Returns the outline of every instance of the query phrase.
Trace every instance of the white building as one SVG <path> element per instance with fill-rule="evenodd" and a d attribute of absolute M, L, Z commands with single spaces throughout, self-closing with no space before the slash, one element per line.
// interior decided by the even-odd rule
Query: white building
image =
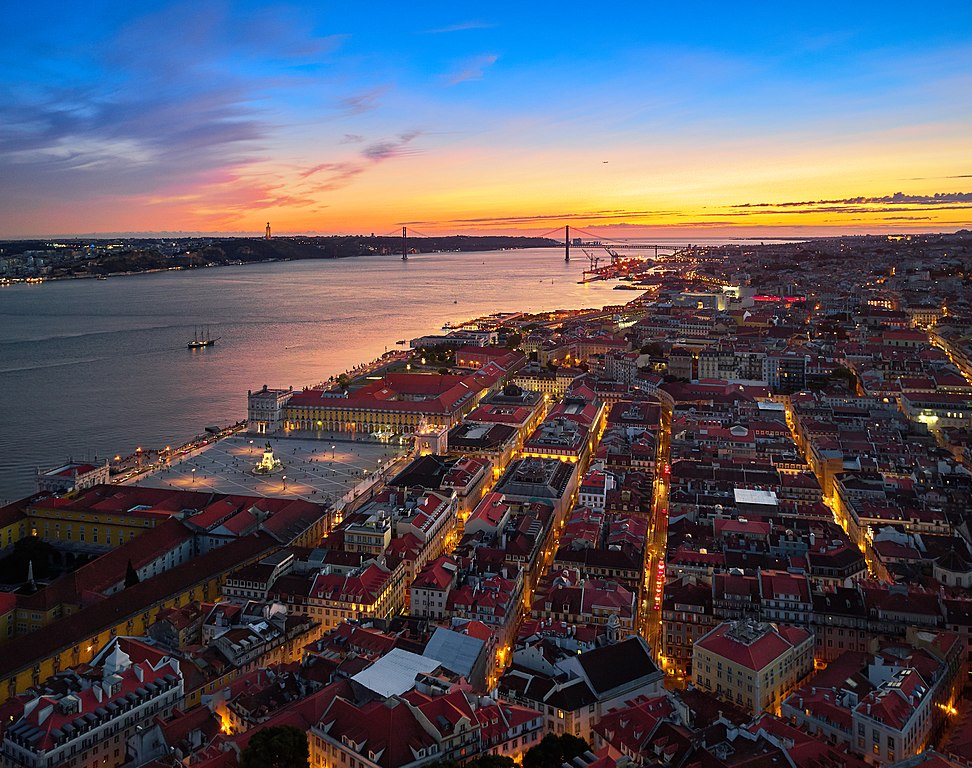
<path fill-rule="evenodd" d="M 4 764 L 36 768 L 113 768 L 126 762 L 126 742 L 136 731 L 157 716 L 167 717 L 183 700 L 183 678 L 177 660 L 164 657 L 154 666 L 148 662 L 133 663 L 117 642 L 103 662 L 100 679 L 88 675 L 82 676 L 70 670 L 55 677 L 57 693 L 42 693 L 27 703 L 22 717 L 6 729 L 2 745 Z"/>
<path fill-rule="evenodd" d="M 286 405 L 293 394 L 293 388 L 283 389 L 269 389 L 266 384 L 261 389 L 256 391 L 248 390 L 248 433 L 260 435 L 276 433 L 284 424 L 283 412 Z"/>

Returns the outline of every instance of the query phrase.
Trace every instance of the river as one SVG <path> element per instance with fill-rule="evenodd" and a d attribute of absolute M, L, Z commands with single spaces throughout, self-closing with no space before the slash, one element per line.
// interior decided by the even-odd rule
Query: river
<path fill-rule="evenodd" d="M 588 262 L 580 254 L 567 265 L 559 248 L 513 251 L 419 254 L 404 262 L 393 256 L 272 263 L 115 277 L 105 280 L 67 280 L 0 288 L 0 388 L 7 403 L 0 426 L 0 499 L 13 500 L 35 491 L 34 468 L 48 467 L 72 457 L 76 460 L 132 453 L 136 446 L 159 447 L 183 443 L 210 424 L 227 425 L 245 417 L 247 388 L 314 384 L 397 347 L 396 341 L 438 331 L 443 324 L 499 311 L 594 307 L 631 300 L 637 293 L 612 290 L 612 282 L 576 283 Z M 199 325 L 221 338 L 215 346 L 191 352 L 185 347 Z"/>

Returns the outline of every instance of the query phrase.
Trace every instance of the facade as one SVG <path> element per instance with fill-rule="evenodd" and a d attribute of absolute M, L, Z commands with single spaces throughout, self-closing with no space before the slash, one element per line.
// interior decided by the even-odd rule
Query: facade
<path fill-rule="evenodd" d="M 248 389 L 248 410 L 247 427 L 248 433 L 257 435 L 274 434 L 282 428 L 284 419 L 284 410 L 293 393 L 293 388 L 283 389 L 270 389 L 265 384 L 261 390 L 253 391 Z"/>
<path fill-rule="evenodd" d="M 922 753 L 941 731 L 961 694 L 967 663 L 965 642 L 955 633 L 922 631 L 910 632 L 907 641 L 886 644 L 875 654 L 850 651 L 838 657 L 783 703 L 782 715 L 810 733 L 834 743 L 841 743 L 873 765 L 882 765 L 910 758 Z"/>
<path fill-rule="evenodd" d="M 741 620 L 721 623 L 694 644 L 692 670 L 695 685 L 755 714 L 765 711 L 777 713 L 784 698 L 813 672 L 813 635 L 805 629 Z"/>
<path fill-rule="evenodd" d="M 456 584 L 458 573 L 458 564 L 453 558 L 444 555 L 427 564 L 410 585 L 410 614 L 420 618 L 443 619 L 448 616 L 448 602 L 449 594 Z"/>
<path fill-rule="evenodd" d="M 107 459 L 103 464 L 97 465 L 86 463 L 71 463 L 43 471 L 38 471 L 37 476 L 38 490 L 43 492 L 62 493 L 86 489 L 98 484 L 109 482 L 110 471 Z"/>
<path fill-rule="evenodd" d="M 120 766 L 126 759 L 126 744 L 136 731 L 158 716 L 167 717 L 175 707 L 181 706 L 183 697 L 183 678 L 177 661 L 164 657 L 154 665 L 146 662 L 135 663 L 116 645 L 99 670 L 100 677 L 82 676 L 72 672 L 62 674 L 50 693 L 34 697 L 25 704 L 23 716 L 5 729 L 3 740 L 4 764 L 34 768 L 96 768 Z"/>
<path fill-rule="evenodd" d="M 604 714 L 640 697 L 653 697 L 661 694 L 664 675 L 652 661 L 650 650 L 642 637 L 635 635 L 624 640 L 581 653 L 566 653 L 552 663 L 538 660 L 536 656 L 518 650 L 514 655 L 512 668 L 500 679 L 500 692 L 520 704 L 544 713 L 544 731 L 558 735 L 573 734 L 596 744 L 595 726 Z"/>
<path fill-rule="evenodd" d="M 313 389 L 294 392 L 284 408 L 283 428 L 287 431 L 330 431 L 371 434 L 376 433 L 397 434 L 417 432 L 420 427 L 452 428 L 487 395 L 496 391 L 506 372 L 498 366 L 490 364 L 467 376 L 410 373 L 387 374 L 382 379 L 370 383 L 352 393 Z"/>

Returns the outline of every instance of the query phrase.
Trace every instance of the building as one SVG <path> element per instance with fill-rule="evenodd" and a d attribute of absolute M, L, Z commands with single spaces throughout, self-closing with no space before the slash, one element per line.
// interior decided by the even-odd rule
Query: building
<path fill-rule="evenodd" d="M 756 714 L 765 711 L 778 713 L 783 699 L 813 672 L 813 635 L 806 629 L 740 620 L 720 624 L 694 643 L 692 669 L 695 685 Z"/>
<path fill-rule="evenodd" d="M 256 391 L 248 390 L 248 406 L 247 429 L 248 433 L 257 435 L 274 434 L 282 428 L 284 420 L 284 409 L 293 394 L 293 388 L 283 389 L 269 389 L 267 385 L 263 385 L 262 389 Z"/>
<path fill-rule="evenodd" d="M 107 460 L 101 466 L 89 463 L 70 463 L 56 467 L 46 471 L 38 470 L 37 477 L 38 490 L 42 492 L 63 493 L 85 489 L 101 483 L 108 483 L 110 475 L 109 464 Z"/>
<path fill-rule="evenodd" d="M 517 649 L 510 668 L 500 681 L 500 694 L 523 705 L 544 713 L 544 730 L 557 735 L 572 734 L 595 743 L 596 735 L 594 728 L 604 714 L 639 697 L 655 697 L 661 693 L 664 675 L 653 662 L 650 649 L 642 637 L 635 635 L 624 640 L 584 652 L 566 651 L 552 662 L 548 653 L 537 654 L 533 648 Z"/>
<path fill-rule="evenodd" d="M 3 748 L 4 764 L 34 768 L 96 768 L 120 766 L 126 759 L 126 741 L 157 716 L 168 717 L 174 708 L 181 705 L 183 697 L 183 678 L 177 661 L 164 657 L 154 664 L 146 662 L 134 663 L 117 644 L 94 675 L 67 671 L 46 682 L 41 693 L 25 702 L 23 716 L 4 730 Z"/>
<path fill-rule="evenodd" d="M 909 758 L 921 753 L 936 739 L 951 714 L 961 693 L 967 663 L 965 642 L 953 632 L 910 631 L 907 641 L 886 643 L 874 654 L 850 651 L 838 657 L 786 700 L 782 707 L 782 715 L 819 738 L 843 744 L 873 765 L 881 765 Z"/>
<path fill-rule="evenodd" d="M 452 428 L 486 396 L 498 390 L 505 373 L 499 366 L 489 364 L 472 374 L 462 376 L 413 373 L 390 373 L 352 392 L 317 389 L 308 389 L 293 393 L 284 408 L 283 428 L 288 431 L 330 431 L 371 434 L 375 433 L 394 434 L 413 433 L 421 427 Z"/>
<path fill-rule="evenodd" d="M 445 619 L 448 613 L 448 602 L 449 594 L 456 584 L 458 573 L 458 563 L 448 555 L 444 555 L 426 565 L 410 585 L 410 615 L 422 618 Z"/>

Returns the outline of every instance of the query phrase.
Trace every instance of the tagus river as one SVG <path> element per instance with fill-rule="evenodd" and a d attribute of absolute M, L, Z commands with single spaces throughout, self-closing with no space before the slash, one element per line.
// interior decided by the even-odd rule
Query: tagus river
<path fill-rule="evenodd" d="M 136 448 L 181 444 L 211 424 L 227 425 L 246 417 L 247 388 L 314 384 L 397 347 L 396 341 L 438 331 L 443 324 L 499 311 L 594 307 L 631 300 L 637 293 L 612 290 L 613 282 L 577 284 L 587 261 L 580 253 L 566 265 L 560 249 L 413 255 L 406 263 L 392 256 L 272 263 L 88 280 L 71 280 L 0 288 L 0 388 L 5 404 L 0 425 L 0 499 L 13 500 L 34 491 L 34 469 L 64 460 L 129 454 Z M 190 352 L 185 345 L 199 325 L 221 338 L 214 347 Z"/>

